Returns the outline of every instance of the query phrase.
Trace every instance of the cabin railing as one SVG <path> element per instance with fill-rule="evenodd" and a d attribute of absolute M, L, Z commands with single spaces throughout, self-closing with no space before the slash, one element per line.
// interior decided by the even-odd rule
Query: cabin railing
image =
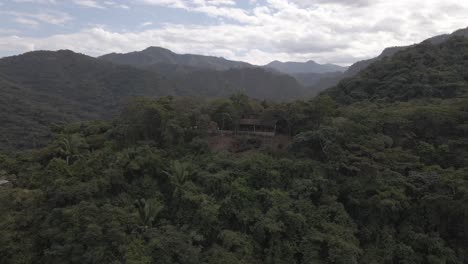
<path fill-rule="evenodd" d="M 219 132 L 219 134 L 234 135 L 247 135 L 265 137 L 273 137 L 275 136 L 275 132 L 270 132 L 252 131 L 245 131 L 239 130 L 235 131 L 231 130 L 218 130 Z"/>

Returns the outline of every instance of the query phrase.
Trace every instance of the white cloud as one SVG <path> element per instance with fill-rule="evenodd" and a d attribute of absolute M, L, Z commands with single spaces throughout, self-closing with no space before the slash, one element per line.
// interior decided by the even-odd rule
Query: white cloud
<path fill-rule="evenodd" d="M 90 0 L 73 0 L 74 3 L 80 6 L 90 8 L 98 8 L 102 9 L 105 7 L 101 5 L 96 1 Z"/>
<path fill-rule="evenodd" d="M 0 11 L 0 15 L 12 16 L 16 22 L 23 24 L 29 25 L 36 26 L 43 23 L 47 24 L 58 25 L 62 25 L 72 20 L 72 17 L 66 13 L 61 12 L 57 11 L 53 11 L 49 10 L 50 11 L 42 11 L 34 13 L 21 12 L 9 11 Z"/>
<path fill-rule="evenodd" d="M 149 21 L 147 21 L 140 24 L 141 27 L 145 27 L 153 25 L 153 23 Z"/>
<path fill-rule="evenodd" d="M 448 32 L 459 27 L 467 27 L 466 16 L 468 9 L 468 2 L 461 2 L 457 0 L 449 0 L 442 2 L 435 0 L 427 0 L 423 2 L 415 0 L 396 0 L 392 1 L 374 0 L 266 0 L 266 4 L 258 5 L 251 10 L 247 10 L 234 6 L 219 6 L 204 0 L 195 1 L 181 0 L 141 0 L 147 4 L 177 8 L 182 8 L 189 11 L 203 13 L 210 16 L 223 18 L 244 24 L 245 31 L 254 30 L 265 33 L 272 29 L 271 40 L 273 48 L 282 47 L 296 53 L 304 53 L 319 49 L 334 51 L 338 46 L 349 45 L 355 43 L 363 46 L 356 49 L 356 57 L 375 55 L 384 47 L 391 45 L 400 45 L 409 44 L 420 41 L 426 37 L 444 32 Z M 378 43 L 377 48 L 369 50 L 373 43 Z M 363 43 L 358 42 L 363 39 Z"/>
<path fill-rule="evenodd" d="M 186 4 L 184 0 L 141 0 L 137 1 L 143 4 L 165 6 L 169 7 L 178 8 L 186 8 Z"/>
<path fill-rule="evenodd" d="M 104 1 L 104 4 L 111 7 L 118 8 L 126 9 L 130 9 L 130 7 L 128 5 L 119 3 L 114 1 Z"/>
<path fill-rule="evenodd" d="M 13 0 L 13 2 L 20 3 L 26 3 L 43 4 L 56 4 L 57 2 L 57 0 Z"/>
<path fill-rule="evenodd" d="M 358 60 L 378 55 L 385 47 L 412 44 L 438 34 L 447 33 L 467 26 L 468 1 L 450 0 L 395 0 L 391 1 L 377 0 L 277 0 L 249 1 L 253 4 L 247 9 L 242 8 L 233 0 L 133 0 L 133 3 L 148 5 L 148 10 L 157 6 L 179 9 L 221 19 L 209 25 L 185 24 L 166 24 L 156 29 L 143 30 L 142 26 L 148 26 L 148 23 L 140 25 L 135 32 L 126 32 L 113 31 L 106 27 L 94 27 L 71 33 L 40 38 L 10 37 L 0 37 L 0 51 L 10 50 L 14 51 L 32 47 L 36 49 L 59 49 L 66 48 L 93 55 L 99 55 L 110 52 L 125 52 L 144 49 L 149 46 L 162 46 L 181 53 L 195 53 L 219 56 L 261 64 L 277 59 L 305 61 L 311 59 L 321 62 L 349 64 Z M 110 6 L 122 3 L 115 1 L 101 1 L 99 5 Z M 21 18 L 44 22 L 29 16 L 17 16 Z"/>
<path fill-rule="evenodd" d="M 8 35 L 17 34 L 20 32 L 14 29 L 1 29 L 0 27 L 0 35 Z"/>
<path fill-rule="evenodd" d="M 30 26 L 35 27 L 39 25 L 39 24 L 40 23 L 35 20 L 23 17 L 16 17 L 14 20 L 18 23 L 25 25 L 26 25 Z"/>

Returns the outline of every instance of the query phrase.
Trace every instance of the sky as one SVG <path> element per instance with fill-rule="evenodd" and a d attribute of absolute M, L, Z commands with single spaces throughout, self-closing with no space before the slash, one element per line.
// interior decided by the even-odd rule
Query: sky
<path fill-rule="evenodd" d="M 82 0 L 0 0 L 0 57 L 14 55 L 33 50 L 52 50 L 67 49 L 93 56 L 97 56 L 113 52 L 126 52 L 142 50 L 150 46 L 160 46 L 178 53 L 187 53 L 217 56 L 262 65 L 274 60 L 287 61 L 304 61 L 313 60 L 320 63 L 330 63 L 349 65 L 357 61 L 377 56 L 386 47 L 414 44 L 436 35 L 450 33 L 458 29 L 468 27 L 468 0 L 254 0 L 114 0 L 104 1 Z"/>

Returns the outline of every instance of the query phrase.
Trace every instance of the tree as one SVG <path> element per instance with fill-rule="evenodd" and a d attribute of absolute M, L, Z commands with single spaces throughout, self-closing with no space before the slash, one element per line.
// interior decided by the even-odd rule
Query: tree
<path fill-rule="evenodd" d="M 177 160 L 171 162 L 169 170 L 164 172 L 169 178 L 170 181 L 174 189 L 173 193 L 173 197 L 174 196 L 180 199 L 180 197 L 182 194 L 184 184 L 188 181 L 190 176 L 191 176 L 192 172 L 190 165 L 190 163 L 186 162 L 181 162 Z"/>
<path fill-rule="evenodd" d="M 69 165 L 76 159 L 82 157 L 82 155 L 83 151 L 87 149 L 87 144 L 83 138 L 78 134 L 68 134 L 61 137 L 58 142 L 59 152 L 60 153 L 65 157 L 67 165 Z"/>
<path fill-rule="evenodd" d="M 135 201 L 135 205 L 138 211 L 139 216 L 140 220 L 142 226 L 146 228 L 147 227 L 151 228 L 158 215 L 163 208 L 164 206 L 159 201 L 155 199 L 151 199 L 147 201 L 143 198 L 142 198 Z"/>

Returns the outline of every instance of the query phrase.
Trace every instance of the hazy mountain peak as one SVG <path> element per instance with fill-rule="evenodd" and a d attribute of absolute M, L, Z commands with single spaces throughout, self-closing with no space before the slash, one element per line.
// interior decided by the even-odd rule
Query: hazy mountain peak
<path fill-rule="evenodd" d="M 156 54 L 163 53 L 172 54 L 176 55 L 177 54 L 168 49 L 161 47 L 155 46 L 151 46 L 147 48 L 139 52 L 142 52 L 140 53 L 152 54 Z M 138 53 L 138 50 L 137 52 L 134 53 Z"/>
<path fill-rule="evenodd" d="M 423 42 L 428 42 L 432 44 L 439 44 L 447 40 L 451 37 L 457 36 L 464 37 L 468 37 L 468 27 L 466 28 L 457 30 L 450 34 L 445 34 L 433 37 L 426 40 Z"/>
<path fill-rule="evenodd" d="M 311 73 L 321 73 L 340 72 L 344 72 L 348 68 L 337 65 L 331 64 L 320 64 L 312 60 L 309 60 L 305 62 L 292 62 L 290 61 L 286 62 L 282 62 L 276 60 L 264 66 L 265 68 L 269 68 L 284 73 L 288 74 Z"/>
<path fill-rule="evenodd" d="M 152 46 L 141 51 L 137 51 L 128 53 L 120 54 L 113 53 L 101 56 L 99 59 L 109 61 L 118 64 L 129 65 L 139 67 L 146 67 L 157 64 L 172 64 L 182 66 L 186 66 L 206 69 L 219 70 L 226 70 L 234 68 L 239 68 L 252 67 L 254 66 L 244 62 L 226 60 L 225 58 L 219 57 L 199 55 L 189 54 L 177 54 L 166 48 Z"/>
<path fill-rule="evenodd" d="M 148 47 L 142 51 L 164 51 L 173 52 L 168 49 L 158 46 L 152 46 Z"/>

